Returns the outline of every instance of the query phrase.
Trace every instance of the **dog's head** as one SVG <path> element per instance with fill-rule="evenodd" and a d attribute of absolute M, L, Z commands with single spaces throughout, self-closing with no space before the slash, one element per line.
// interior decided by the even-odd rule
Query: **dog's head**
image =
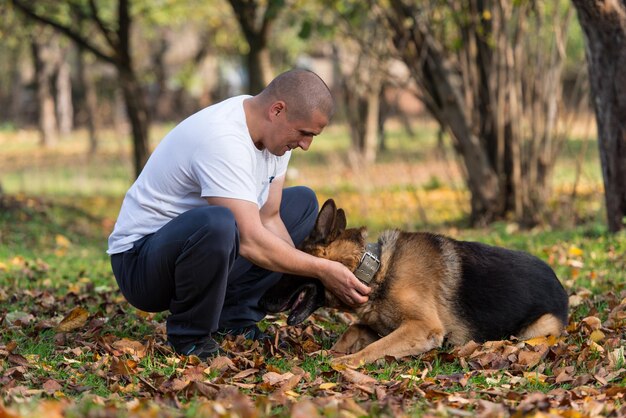
<path fill-rule="evenodd" d="M 346 229 L 347 222 L 344 210 L 337 207 L 333 200 L 329 199 L 323 205 L 318 215 L 313 231 L 298 248 L 314 256 L 340 262 L 353 271 L 357 268 L 366 245 L 367 233 L 365 227 Z M 319 280 L 311 278 L 306 278 L 290 275 L 283 275 L 280 281 L 266 292 L 260 301 L 261 308 L 270 313 L 275 313 L 289 310 L 288 325 L 295 325 L 302 322 L 319 307 L 324 306 L 347 310 L 352 310 L 333 294 L 325 289 Z"/>

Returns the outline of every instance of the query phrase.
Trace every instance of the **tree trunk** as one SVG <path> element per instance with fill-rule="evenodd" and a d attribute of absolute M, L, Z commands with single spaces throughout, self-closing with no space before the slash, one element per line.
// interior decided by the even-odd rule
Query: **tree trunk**
<path fill-rule="evenodd" d="M 380 64 L 380 61 L 369 56 L 356 46 L 344 42 L 333 46 L 333 54 L 334 70 L 338 80 L 351 137 L 351 156 L 350 161 L 353 166 L 367 165 L 375 162 L 378 153 L 380 132 L 380 107 L 383 84 L 383 78 L 382 74 L 384 66 Z"/>
<path fill-rule="evenodd" d="M 71 133 L 74 125 L 74 121 L 73 117 L 74 111 L 72 100 L 72 85 L 71 80 L 70 67 L 66 59 L 67 53 L 67 49 L 60 54 L 56 77 L 56 102 L 57 118 L 59 125 L 59 131 L 63 136 Z"/>
<path fill-rule="evenodd" d="M 49 45 L 38 39 L 38 35 L 34 35 L 31 44 L 31 50 L 34 63 L 35 74 L 36 94 L 38 106 L 38 126 L 40 133 L 40 143 L 45 147 L 54 147 L 58 141 L 58 130 L 54 103 L 54 99 L 51 92 L 51 79 L 54 66 Z"/>
<path fill-rule="evenodd" d="M 97 96 L 93 78 L 86 68 L 87 64 L 85 50 L 79 45 L 77 55 L 77 85 L 79 93 L 79 114 L 84 115 L 84 121 L 87 127 L 89 138 L 89 154 L 90 156 L 96 153 L 98 148 L 98 139 L 97 132 L 98 128 L 97 113 Z"/>
<path fill-rule="evenodd" d="M 248 82 L 248 92 L 253 95 L 257 94 L 264 89 L 271 80 L 272 76 L 272 72 L 269 48 L 261 40 L 253 39 L 248 41 L 250 46 L 250 50 L 247 56 L 247 63 L 249 79 Z"/>
<path fill-rule="evenodd" d="M 256 0 L 229 0 L 239 24 L 249 46 L 249 51 L 246 58 L 246 62 L 248 71 L 248 94 L 257 94 L 271 81 L 273 73 L 268 45 L 271 28 L 279 13 L 284 4 L 284 0 L 269 0 L 265 2 Z"/>
<path fill-rule="evenodd" d="M 151 58 L 153 71 L 155 76 L 154 88 L 150 89 L 151 93 L 149 106 L 151 119 L 156 120 L 167 118 L 167 114 L 171 115 L 172 108 L 171 103 L 171 98 L 167 98 L 167 68 L 165 58 L 169 45 L 166 32 L 161 32 L 159 36 L 157 48 Z"/>
<path fill-rule="evenodd" d="M 10 100 L 7 100 L 8 105 L 8 109 L 2 109 L 8 111 L 7 119 L 18 125 L 24 120 L 21 109 L 25 89 L 23 88 L 22 79 L 21 61 L 19 58 L 21 48 L 16 48 L 11 50 L 11 55 L 6 59 L 9 59 L 11 68 L 9 78 L 11 81 L 10 96 Z"/>
<path fill-rule="evenodd" d="M 136 177 L 138 177 L 149 157 L 149 138 L 148 133 L 149 124 L 148 109 L 142 88 L 136 76 L 131 68 L 127 66 L 121 66 L 118 69 L 127 115 L 130 121 L 132 134 L 133 146 L 133 159 Z"/>
<path fill-rule="evenodd" d="M 368 92 L 367 99 L 367 112 L 365 120 L 365 131 L 363 157 L 366 164 L 371 164 L 375 162 L 378 148 L 379 128 L 380 96 L 381 97 L 380 89 Z"/>
<path fill-rule="evenodd" d="M 598 140 L 604 184 L 608 228 L 612 233 L 624 229 L 626 217 L 626 70 L 626 1 L 592 0 L 572 0 L 578 11 L 578 16 L 585 35 L 586 43 L 586 56 L 598 131 Z"/>

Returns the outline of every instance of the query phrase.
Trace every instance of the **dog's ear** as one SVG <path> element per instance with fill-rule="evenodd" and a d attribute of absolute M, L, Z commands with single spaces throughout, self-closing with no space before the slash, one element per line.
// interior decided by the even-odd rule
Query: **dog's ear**
<path fill-rule="evenodd" d="M 340 208 L 337 210 L 332 229 L 329 241 L 333 241 L 340 235 L 344 232 L 347 226 L 347 222 L 346 217 L 344 210 Z"/>
<path fill-rule="evenodd" d="M 323 205 L 319 213 L 313 230 L 311 234 L 311 239 L 316 242 L 326 241 L 331 235 L 337 214 L 337 210 L 336 205 L 333 199 L 328 199 Z"/>
<path fill-rule="evenodd" d="M 320 307 L 325 306 L 325 289 L 319 280 L 313 280 L 310 282 L 305 284 L 300 287 L 300 293 L 298 296 L 299 303 L 295 303 L 292 307 L 287 319 L 287 325 L 297 325 L 301 323 Z"/>

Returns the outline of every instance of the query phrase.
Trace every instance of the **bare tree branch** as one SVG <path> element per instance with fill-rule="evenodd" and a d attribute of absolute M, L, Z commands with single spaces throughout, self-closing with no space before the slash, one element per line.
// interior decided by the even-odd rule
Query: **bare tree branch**
<path fill-rule="evenodd" d="M 117 43 L 114 37 L 115 36 L 114 32 L 109 29 L 104 23 L 100 17 L 99 11 L 96 5 L 94 0 L 89 0 L 89 5 L 91 12 L 91 17 L 98 27 L 109 44 L 114 50 L 117 49 Z"/>
<path fill-rule="evenodd" d="M 30 18 L 41 23 L 48 25 L 54 28 L 71 39 L 77 44 L 83 48 L 88 50 L 101 59 L 112 64 L 115 64 L 115 60 L 114 55 L 109 55 L 97 47 L 79 33 L 67 26 L 51 18 L 36 13 L 31 7 L 26 5 L 31 3 L 20 0 L 11 0 L 14 6 L 23 13 Z"/>

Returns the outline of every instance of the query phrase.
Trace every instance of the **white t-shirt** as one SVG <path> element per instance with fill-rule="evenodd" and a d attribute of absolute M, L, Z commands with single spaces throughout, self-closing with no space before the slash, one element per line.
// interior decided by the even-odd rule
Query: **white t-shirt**
<path fill-rule="evenodd" d="M 204 197 L 222 197 L 239 199 L 255 202 L 260 209 L 267 201 L 270 183 L 274 178 L 285 175 L 291 152 L 279 157 L 264 150 L 260 151 L 254 145 L 246 124 L 243 101 L 251 96 L 244 95 L 231 98 L 206 108 L 190 116 L 170 131 L 153 152 L 140 175 L 125 195 L 117 221 L 108 241 L 108 254 L 116 254 L 130 249 L 135 241 L 158 230 L 169 221 L 188 210 L 208 204 Z"/>

